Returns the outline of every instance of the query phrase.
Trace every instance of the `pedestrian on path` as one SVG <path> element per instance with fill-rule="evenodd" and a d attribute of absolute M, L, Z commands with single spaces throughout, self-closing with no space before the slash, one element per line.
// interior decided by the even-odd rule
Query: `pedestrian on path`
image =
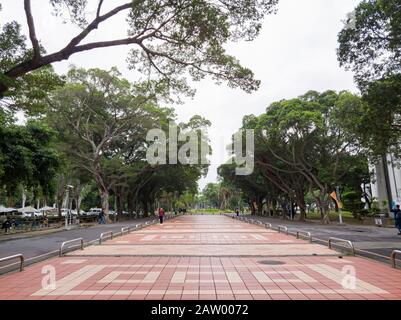
<path fill-rule="evenodd" d="M 11 222 L 10 217 L 6 217 L 8 218 L 3 222 L 2 226 L 3 230 L 4 228 L 5 230 L 6 235 L 8 233 L 12 231 L 10 231 L 11 229 Z"/>
<path fill-rule="evenodd" d="M 99 218 L 98 216 L 99 224 L 105 224 L 105 213 L 103 209 L 99 212 Z"/>
<path fill-rule="evenodd" d="M 163 220 L 164 220 L 165 213 L 163 208 L 160 208 L 159 210 L 159 214 L 160 224 L 163 224 Z"/>
<path fill-rule="evenodd" d="M 394 213 L 395 225 L 399 232 L 398 235 L 401 235 L 401 212 L 400 205 L 397 205 L 395 209 L 391 210 Z"/>

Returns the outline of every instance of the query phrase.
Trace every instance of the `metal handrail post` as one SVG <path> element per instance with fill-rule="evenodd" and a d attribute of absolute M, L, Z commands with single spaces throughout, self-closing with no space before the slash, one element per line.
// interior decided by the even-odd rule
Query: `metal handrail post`
<path fill-rule="evenodd" d="M 24 262 L 25 260 L 23 255 L 21 254 L 15 254 L 17 255 L 7 256 L 9 257 L 0 258 L 0 262 L 3 262 L 15 259 L 15 258 L 19 258 L 20 260 L 20 271 L 21 273 L 24 269 Z"/>
<path fill-rule="evenodd" d="M 337 238 L 333 237 L 330 237 L 328 241 L 328 246 L 330 250 L 332 247 L 331 242 L 334 241 L 346 243 L 350 246 L 353 256 L 355 256 L 355 249 L 353 244 L 352 241 L 344 239 Z"/>
<path fill-rule="evenodd" d="M 391 254 L 392 267 L 395 268 L 396 268 L 396 256 L 397 254 L 401 254 L 401 250 L 394 250 Z"/>
<path fill-rule="evenodd" d="M 77 238 L 75 239 L 69 240 L 62 243 L 60 247 L 59 254 L 60 258 L 63 254 L 63 249 L 65 245 L 73 242 L 80 241 L 81 243 L 81 250 L 85 249 L 84 248 L 84 243 L 83 238 Z"/>
<path fill-rule="evenodd" d="M 283 229 L 288 236 L 288 228 L 285 226 L 278 226 L 278 232 L 281 233 L 281 229 Z"/>
<path fill-rule="evenodd" d="M 113 239 L 113 233 L 112 231 L 108 231 L 108 232 L 101 233 L 99 240 L 99 244 L 101 244 L 103 240 L 103 238 L 104 236 L 109 234 L 111 235 L 111 239 Z"/>
<path fill-rule="evenodd" d="M 302 235 L 306 235 L 307 237 L 310 241 L 311 243 L 312 241 L 312 237 L 310 232 L 301 231 L 297 231 L 296 234 L 297 239 L 301 238 L 298 236 Z"/>

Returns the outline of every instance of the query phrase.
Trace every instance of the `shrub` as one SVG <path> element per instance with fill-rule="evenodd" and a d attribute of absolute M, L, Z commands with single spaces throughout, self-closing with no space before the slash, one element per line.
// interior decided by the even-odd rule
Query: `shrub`
<path fill-rule="evenodd" d="M 363 212 L 364 206 L 365 208 L 365 203 L 363 203 L 361 199 L 361 195 L 356 192 L 353 191 L 345 193 L 342 197 L 342 201 L 344 205 L 344 209 L 349 211 L 352 212 L 353 216 L 356 218 L 360 219 Z"/>

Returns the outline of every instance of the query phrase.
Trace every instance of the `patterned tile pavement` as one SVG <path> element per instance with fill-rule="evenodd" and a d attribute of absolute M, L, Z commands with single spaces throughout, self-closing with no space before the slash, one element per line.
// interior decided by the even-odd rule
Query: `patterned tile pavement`
<path fill-rule="evenodd" d="M 401 300 L 401 270 L 395 270 L 384 264 L 357 257 L 339 257 L 335 251 L 257 226 L 243 223 L 219 216 L 183 216 L 159 225 L 150 227 L 106 242 L 100 246 L 91 246 L 82 251 L 76 251 L 62 258 L 55 258 L 27 267 L 25 271 L 0 276 L 0 300 L 17 299 L 40 300 L 96 300 L 122 299 L 145 300 L 217 300 L 222 299 L 257 300 L 316 300 L 320 299 Z M 54 271 L 55 287 L 49 281 Z M 127 249 L 123 254 L 121 248 Z M 163 252 L 156 255 L 164 247 Z"/>

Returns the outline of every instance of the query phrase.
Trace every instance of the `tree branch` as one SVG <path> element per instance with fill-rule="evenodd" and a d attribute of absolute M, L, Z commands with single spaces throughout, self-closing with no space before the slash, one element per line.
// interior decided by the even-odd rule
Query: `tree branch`
<path fill-rule="evenodd" d="M 96 19 L 98 19 L 100 15 L 100 11 L 103 3 L 103 0 L 100 0 L 98 6 L 97 10 Z"/>
<path fill-rule="evenodd" d="M 102 16 L 97 16 L 82 32 L 72 39 L 68 45 L 63 49 L 60 51 L 68 51 L 75 47 L 91 32 L 96 29 L 97 29 L 98 25 L 111 17 L 124 10 L 131 8 L 132 4 L 130 1 L 129 3 L 127 3 L 117 7 L 110 11 L 106 14 Z M 98 13 L 100 12 L 100 8 L 102 4 L 101 0 L 98 7 Z"/>
<path fill-rule="evenodd" d="M 29 35 L 33 48 L 33 60 L 35 61 L 39 59 L 40 57 L 40 48 L 35 29 L 34 21 L 31 9 L 31 1 L 29 0 L 24 0 L 24 8 L 27 20 L 29 31 Z"/>

